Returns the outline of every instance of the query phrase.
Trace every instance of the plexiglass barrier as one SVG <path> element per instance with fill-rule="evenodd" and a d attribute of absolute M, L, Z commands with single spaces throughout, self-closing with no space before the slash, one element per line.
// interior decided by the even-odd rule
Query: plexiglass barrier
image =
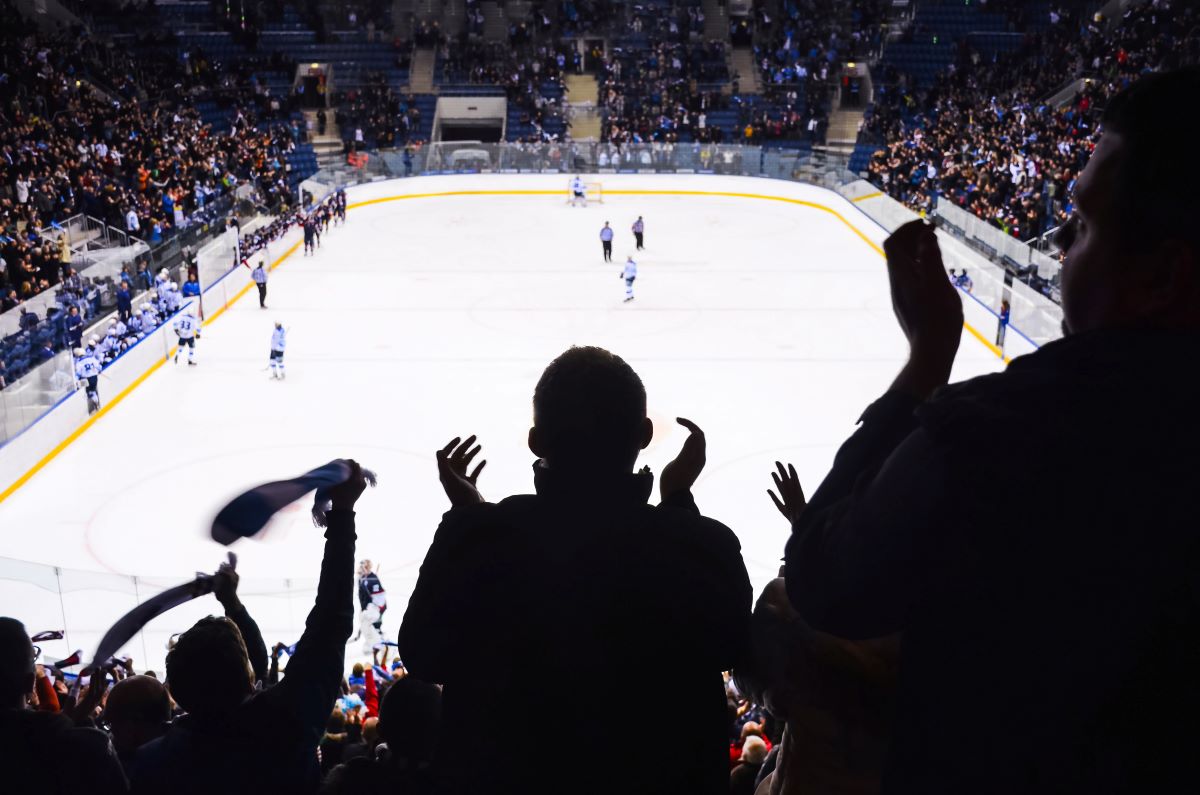
<path fill-rule="evenodd" d="M 40 661 L 49 663 L 69 656 L 75 649 L 82 649 L 86 660 L 115 621 L 139 604 L 182 581 L 78 570 L 0 558 L 0 603 L 6 606 L 0 613 L 18 616 L 31 634 L 48 630 L 64 630 L 64 639 L 38 644 L 42 652 Z M 240 580 L 238 596 L 259 625 L 268 646 L 276 642 L 296 643 L 316 594 L 316 578 L 309 580 Z M 189 628 L 196 620 L 208 615 L 222 615 L 222 609 L 213 596 L 205 596 L 185 604 L 152 621 L 117 653 L 121 657 L 133 657 L 136 670 L 162 670 L 170 636 Z"/>

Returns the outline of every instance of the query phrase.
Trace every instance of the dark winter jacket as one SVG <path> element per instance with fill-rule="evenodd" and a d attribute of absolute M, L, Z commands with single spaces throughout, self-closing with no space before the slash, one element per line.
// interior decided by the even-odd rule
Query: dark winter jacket
<path fill-rule="evenodd" d="M 233 795 L 268 792 L 313 793 L 318 783 L 317 748 L 340 687 L 347 643 L 353 624 L 354 555 L 355 535 L 353 512 L 331 510 L 316 600 L 282 682 L 247 699 L 234 713 L 219 720 L 199 720 L 195 715 L 176 719 L 165 736 L 149 743 L 138 752 L 131 775 L 134 793 L 212 794 Z"/>
<path fill-rule="evenodd" d="M 899 394 L 887 393 L 869 408 L 796 527 L 787 548 L 786 575 L 790 599 L 811 626 L 849 639 L 903 632 L 898 720 L 883 790 L 889 793 L 1052 793 L 1183 792 L 1200 790 L 1200 681 L 1200 524 L 1197 515 L 1200 386 L 1191 372 L 1199 335 L 1142 332 L 1100 332 L 1062 339 L 1013 362 L 1006 371 L 946 387 L 922 406 Z"/>
<path fill-rule="evenodd" d="M 562 792 L 565 780 L 572 793 L 728 793 L 727 712 L 721 672 L 735 664 L 746 638 L 752 593 L 736 536 L 722 524 L 701 516 L 689 493 L 678 496 L 671 505 L 647 506 L 652 479 L 629 474 L 606 482 L 572 482 L 538 466 L 535 495 L 514 496 L 497 503 L 454 508 L 445 515 L 425 559 L 399 634 L 400 654 L 413 676 L 443 684 L 443 725 L 453 727 L 435 758 L 435 769 L 449 792 Z M 637 715 L 661 717 L 671 738 L 669 755 L 629 756 Z"/>

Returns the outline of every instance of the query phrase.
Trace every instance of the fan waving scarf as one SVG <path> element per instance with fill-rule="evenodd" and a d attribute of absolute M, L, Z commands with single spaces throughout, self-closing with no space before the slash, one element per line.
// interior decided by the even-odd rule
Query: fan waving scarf
<path fill-rule="evenodd" d="M 351 468 L 347 461 L 339 459 L 292 479 L 270 482 L 253 488 L 238 496 L 222 509 L 213 521 L 211 532 L 212 538 L 223 545 L 228 545 L 239 539 L 258 535 L 275 513 L 316 489 L 312 512 L 315 525 L 324 528 L 331 503 L 329 490 L 349 479 Z M 373 487 L 378 480 L 373 472 L 363 469 L 363 475 Z"/>
<path fill-rule="evenodd" d="M 100 641 L 89 669 L 96 671 L 108 666 L 112 656 L 153 619 L 180 605 L 213 591 L 213 575 L 199 573 L 193 581 L 169 589 L 140 604 L 117 621 L 108 631 Z M 236 557 L 229 552 L 229 566 L 236 567 Z"/>

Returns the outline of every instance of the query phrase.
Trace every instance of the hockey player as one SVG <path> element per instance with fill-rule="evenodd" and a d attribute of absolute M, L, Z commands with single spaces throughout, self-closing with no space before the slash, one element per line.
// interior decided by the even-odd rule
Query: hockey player
<path fill-rule="evenodd" d="M 146 335 L 150 334 L 159 324 L 158 318 L 151 304 L 147 302 L 142 304 L 141 309 L 141 319 L 142 333 Z"/>
<path fill-rule="evenodd" d="M 167 292 L 165 301 L 166 311 L 167 315 L 171 315 L 179 311 L 182 304 L 182 296 L 179 290 L 179 286 L 176 282 L 172 281 L 167 284 Z"/>
<path fill-rule="evenodd" d="M 100 408 L 98 393 L 98 380 L 102 367 L 97 357 L 81 348 L 77 348 L 74 352 L 75 360 L 75 372 L 79 387 L 86 388 L 89 415 Z"/>
<path fill-rule="evenodd" d="M 644 246 L 644 222 L 642 216 L 639 216 L 632 226 L 632 231 L 636 241 L 636 249 L 639 251 L 643 250 Z"/>
<path fill-rule="evenodd" d="M 306 256 L 314 253 L 315 247 L 315 239 L 317 232 L 317 227 L 315 221 L 310 217 L 304 219 L 303 224 L 304 246 L 304 253 Z"/>
<path fill-rule="evenodd" d="M 575 176 L 571 183 L 571 190 L 572 194 L 570 202 L 572 206 L 579 206 L 579 203 L 582 202 L 582 206 L 587 207 L 586 186 L 579 176 Z"/>
<path fill-rule="evenodd" d="M 170 282 L 170 280 L 168 271 L 164 266 L 155 277 L 154 288 L 158 296 L 163 296 L 166 285 Z"/>
<path fill-rule="evenodd" d="M 114 326 L 110 324 L 105 337 L 101 339 L 96 349 L 96 355 L 100 360 L 102 365 L 106 366 L 118 356 L 121 348 L 120 339 L 117 335 Z"/>
<path fill-rule="evenodd" d="M 276 322 L 271 339 L 270 366 L 272 379 L 285 379 L 284 354 L 286 346 L 286 331 L 281 322 Z"/>
<path fill-rule="evenodd" d="M 188 347 L 187 365 L 195 365 L 195 343 L 200 337 L 200 324 L 190 306 L 176 318 L 173 326 L 178 340 L 178 345 L 173 362 L 178 363 L 179 354 L 184 347 Z"/>
<path fill-rule="evenodd" d="M 377 574 L 373 573 L 371 560 L 364 560 L 360 562 L 359 572 L 358 593 L 360 605 L 360 627 L 358 636 L 362 637 L 364 653 L 370 653 L 373 647 L 382 640 L 382 617 L 387 608 L 386 593 Z"/>
<path fill-rule="evenodd" d="M 605 262 L 612 262 L 612 242 L 614 235 L 614 231 L 607 220 L 600 232 L 600 239 L 602 243 L 603 256 Z"/>
<path fill-rule="evenodd" d="M 634 299 L 633 290 L 633 284 L 637 276 L 637 265 L 631 255 L 627 255 L 627 259 L 620 277 L 624 279 L 626 287 L 626 296 L 623 302 L 629 302 Z"/>
<path fill-rule="evenodd" d="M 311 254 L 315 254 L 315 248 L 319 247 L 320 243 L 321 226 L 315 210 L 304 220 L 304 226 L 305 252 Z"/>

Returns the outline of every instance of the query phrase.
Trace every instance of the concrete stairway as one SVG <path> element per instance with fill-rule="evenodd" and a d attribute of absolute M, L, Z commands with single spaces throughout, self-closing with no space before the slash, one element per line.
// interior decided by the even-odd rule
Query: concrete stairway
<path fill-rule="evenodd" d="M 591 75 L 566 74 L 565 81 L 569 100 L 567 105 L 569 118 L 572 126 L 570 132 L 572 138 L 576 140 L 592 139 L 599 140 L 601 135 L 601 119 L 598 102 L 599 88 L 596 78 Z"/>
<path fill-rule="evenodd" d="M 484 16 L 484 22 L 482 34 L 485 41 L 492 42 L 504 42 L 508 40 L 508 20 L 500 3 L 485 1 L 480 4 L 480 8 Z"/>
<path fill-rule="evenodd" d="M 323 169 L 341 162 L 343 153 L 343 143 L 341 139 L 339 128 L 335 120 L 335 109 L 326 109 L 327 122 L 325 135 L 318 134 L 317 110 L 307 110 L 303 111 L 307 128 L 312 131 L 310 141 L 317 158 L 319 168 Z"/>
<path fill-rule="evenodd" d="M 394 34 L 402 40 L 410 39 L 413 31 L 412 18 L 414 5 L 413 0 L 393 0 L 391 17 L 393 25 Z"/>
<path fill-rule="evenodd" d="M 436 0 L 415 0 L 412 4 L 412 12 L 418 21 L 427 21 L 431 22 L 435 20 L 441 21 L 441 3 Z"/>
<path fill-rule="evenodd" d="M 857 140 L 859 125 L 865 113 L 862 109 L 840 109 L 832 112 L 830 116 L 826 139 L 827 146 L 832 149 L 852 151 Z"/>
<path fill-rule="evenodd" d="M 749 47 L 736 47 L 732 49 L 731 66 L 731 77 L 736 75 L 740 85 L 740 92 L 745 93 L 760 94 L 762 89 L 759 71 L 754 60 L 753 50 Z"/>
<path fill-rule="evenodd" d="M 425 94 L 434 93 L 434 76 L 436 57 L 435 50 L 431 47 L 421 47 L 414 50 L 409 73 L 409 91 L 418 94 Z"/>
<path fill-rule="evenodd" d="M 465 0 L 443 0 L 442 7 L 442 29 L 449 37 L 456 37 L 466 30 L 466 15 Z"/>
<path fill-rule="evenodd" d="M 728 42 L 730 37 L 728 16 L 725 3 L 721 0 L 703 0 L 701 8 L 705 16 L 704 31 L 703 35 L 705 40 L 718 40 Z"/>

